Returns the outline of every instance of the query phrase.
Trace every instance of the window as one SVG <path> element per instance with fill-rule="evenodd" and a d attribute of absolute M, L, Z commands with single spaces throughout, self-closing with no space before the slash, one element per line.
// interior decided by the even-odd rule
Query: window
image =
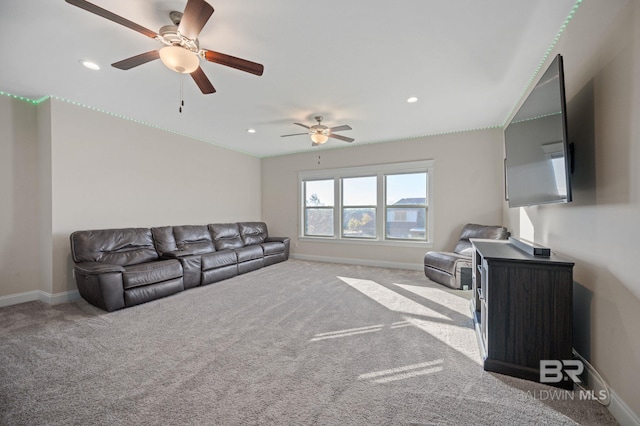
<path fill-rule="evenodd" d="M 385 204 L 386 220 L 385 229 L 387 238 L 394 239 L 426 240 L 427 199 L 427 172 L 423 173 L 389 174 L 385 176 L 386 199 Z"/>
<path fill-rule="evenodd" d="M 346 238 L 376 238 L 376 232 L 377 183 L 377 176 L 370 177 L 342 178 L 342 235 Z"/>
<path fill-rule="evenodd" d="M 332 178 L 331 180 L 326 180 L 308 181 L 304 182 L 304 200 L 305 198 L 304 209 L 304 235 L 309 236 L 334 236 L 334 182 Z"/>
<path fill-rule="evenodd" d="M 368 243 L 398 245 L 407 245 L 429 242 L 432 228 L 429 205 L 432 181 L 433 161 L 418 161 L 412 162 L 327 170 L 303 172 L 299 173 L 299 182 L 302 196 L 300 236 L 320 241 L 349 241 L 353 243 Z"/>

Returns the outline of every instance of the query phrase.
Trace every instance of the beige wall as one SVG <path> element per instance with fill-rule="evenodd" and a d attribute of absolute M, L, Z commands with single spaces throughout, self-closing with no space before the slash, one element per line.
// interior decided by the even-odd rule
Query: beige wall
<path fill-rule="evenodd" d="M 468 222 L 488 224 L 502 224 L 501 200 L 503 196 L 502 130 L 491 129 L 420 138 L 390 143 L 371 144 L 340 149 L 322 150 L 292 155 L 274 157 L 263 159 L 262 187 L 263 197 L 263 218 L 268 224 L 272 235 L 286 235 L 292 237 L 292 254 L 309 258 L 339 259 L 346 262 L 361 260 L 374 264 L 389 265 L 421 269 L 425 252 L 430 249 L 441 250 L 452 248 L 463 225 Z M 412 161 L 434 160 L 432 209 L 434 229 L 433 247 L 397 247 L 341 243 L 320 243 L 299 241 L 298 198 L 298 172 L 307 171 Z"/>
<path fill-rule="evenodd" d="M 37 127 L 38 153 L 38 198 L 39 204 L 38 217 L 40 272 L 40 282 L 39 289 L 49 294 L 53 294 L 52 286 L 53 284 L 53 253 L 51 249 L 53 240 L 52 231 L 52 191 L 51 172 L 52 168 L 51 161 L 52 156 L 51 135 L 51 101 L 47 100 L 38 105 Z"/>
<path fill-rule="evenodd" d="M 38 212 L 40 207 L 38 201 L 38 155 L 37 124 L 37 105 L 4 96 L 0 96 L 0 296 L 37 290 L 40 271 L 38 259 Z"/>
<path fill-rule="evenodd" d="M 579 352 L 587 357 L 622 400 L 636 413 L 640 413 L 640 395 L 637 391 L 640 374 L 640 281 L 638 273 L 638 243 L 640 239 L 640 155 L 640 2 L 636 1 L 584 1 L 553 52 L 564 56 L 570 139 L 575 143 L 574 203 L 564 205 L 553 205 L 514 209 L 505 208 L 505 223 L 517 234 L 552 248 L 559 255 L 575 261 L 574 278 L 574 345 Z"/>

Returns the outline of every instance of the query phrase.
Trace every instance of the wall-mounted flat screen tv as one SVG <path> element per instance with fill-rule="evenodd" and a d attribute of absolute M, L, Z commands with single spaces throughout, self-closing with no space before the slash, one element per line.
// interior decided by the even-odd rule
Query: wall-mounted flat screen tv
<path fill-rule="evenodd" d="M 516 207 L 555 203 L 565 203 L 572 200 L 571 189 L 571 149 L 568 139 L 563 65 L 562 56 L 557 55 L 511 120 L 504 132 L 506 159 L 505 163 L 506 195 L 509 207 Z"/>

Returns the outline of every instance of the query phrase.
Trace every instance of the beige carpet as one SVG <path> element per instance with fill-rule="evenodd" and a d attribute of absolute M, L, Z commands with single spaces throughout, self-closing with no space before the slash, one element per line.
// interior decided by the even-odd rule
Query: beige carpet
<path fill-rule="evenodd" d="M 122 311 L 107 313 L 80 301 L 56 306 L 33 302 L 0 309 L 0 425 L 240 425 L 263 424 L 286 425 L 343 425 L 616 424 L 606 409 L 594 401 L 540 398 L 551 387 L 487 372 L 481 369 L 477 344 L 470 317 L 467 292 L 452 291 L 427 280 L 421 272 L 290 260 L 241 276 Z"/>

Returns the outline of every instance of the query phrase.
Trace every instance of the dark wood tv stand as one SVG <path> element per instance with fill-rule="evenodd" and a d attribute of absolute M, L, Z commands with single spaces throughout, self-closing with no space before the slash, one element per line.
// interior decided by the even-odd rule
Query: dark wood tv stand
<path fill-rule="evenodd" d="M 532 256 L 505 241 L 472 239 L 474 249 L 472 275 L 473 295 L 471 303 L 484 369 L 491 371 L 538 382 L 540 378 L 540 360 L 572 360 L 572 315 L 573 263 L 562 260 L 553 255 L 549 257 Z M 560 382 L 547 384 L 573 390 L 573 383 L 568 379 Z"/>

